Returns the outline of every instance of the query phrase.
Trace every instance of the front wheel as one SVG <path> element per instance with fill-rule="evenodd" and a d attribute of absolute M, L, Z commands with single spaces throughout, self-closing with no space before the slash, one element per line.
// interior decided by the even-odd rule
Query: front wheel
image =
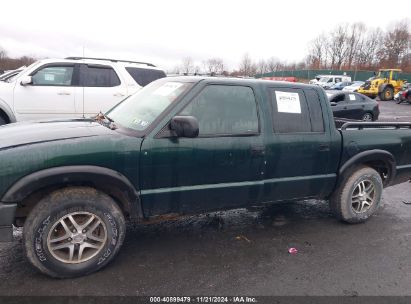
<path fill-rule="evenodd" d="M 30 262 L 40 271 L 53 277 L 62 278 L 74 277 L 89 274 L 103 267 L 112 260 L 121 247 L 125 234 L 125 220 L 119 207 L 109 196 L 94 189 L 82 187 L 74 187 L 60 190 L 52 193 L 41 200 L 33 209 L 27 218 L 24 228 L 23 242 L 26 254 Z"/>
<path fill-rule="evenodd" d="M 338 219 L 350 223 L 358 223 L 366 221 L 369 217 L 375 213 L 380 204 L 382 194 L 383 186 L 382 180 L 377 171 L 369 167 L 359 167 L 344 176 L 342 181 L 333 194 L 330 199 L 330 207 Z"/>
<path fill-rule="evenodd" d="M 390 87 L 386 87 L 380 94 L 380 100 L 384 101 L 388 101 L 393 99 L 394 92 L 392 88 Z"/>

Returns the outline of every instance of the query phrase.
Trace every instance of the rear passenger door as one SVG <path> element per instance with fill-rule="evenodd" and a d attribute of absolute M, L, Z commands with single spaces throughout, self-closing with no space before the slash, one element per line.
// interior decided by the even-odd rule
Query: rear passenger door
<path fill-rule="evenodd" d="M 264 178 L 264 201 L 286 200 L 305 197 L 318 197 L 334 182 L 335 176 L 330 161 L 330 135 L 324 125 L 323 111 L 320 98 L 316 90 L 309 88 L 305 89 L 285 87 L 270 87 L 268 92 L 271 108 L 272 125 L 271 136 L 266 136 L 266 168 Z"/>
<path fill-rule="evenodd" d="M 95 115 L 99 112 L 105 112 L 122 100 L 127 96 L 127 89 L 125 85 L 123 85 L 118 74 L 111 66 L 96 64 L 81 64 L 80 69 L 80 90 L 78 90 L 76 101 L 76 111 L 79 113 L 84 113 L 85 116 Z"/>

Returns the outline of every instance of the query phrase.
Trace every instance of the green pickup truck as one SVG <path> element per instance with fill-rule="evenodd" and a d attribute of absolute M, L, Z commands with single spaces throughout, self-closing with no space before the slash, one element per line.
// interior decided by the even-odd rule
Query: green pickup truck
<path fill-rule="evenodd" d="M 244 208 L 280 201 L 292 201 L 311 198 L 328 199 L 332 210 L 338 219 L 351 223 L 364 222 L 379 208 L 383 187 L 406 181 L 411 177 L 411 123 L 382 123 L 348 122 L 337 129 L 327 97 L 322 88 L 302 84 L 223 78 L 173 77 L 155 81 L 107 112 L 92 119 L 42 121 L 12 124 L 0 127 L 0 241 L 9 241 L 12 237 L 12 225 L 24 226 L 23 246 L 30 262 L 42 272 L 54 277 L 66 278 L 87 274 L 102 268 L 116 255 L 124 239 L 127 221 L 145 222 L 171 214 L 189 214 L 236 208 Z"/>

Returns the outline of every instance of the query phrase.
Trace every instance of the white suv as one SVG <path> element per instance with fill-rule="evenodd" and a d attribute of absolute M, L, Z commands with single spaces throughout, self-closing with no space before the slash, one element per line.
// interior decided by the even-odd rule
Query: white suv
<path fill-rule="evenodd" d="M 64 59 L 46 59 L 35 62 L 16 76 L 6 81 L 0 81 L 0 125 L 18 121 L 45 119 L 50 118 L 79 117 L 95 115 L 100 111 L 105 112 L 122 100 L 137 91 L 142 87 L 155 80 L 166 76 L 164 71 L 149 63 L 107 59 L 76 57 L 69 57 Z"/>

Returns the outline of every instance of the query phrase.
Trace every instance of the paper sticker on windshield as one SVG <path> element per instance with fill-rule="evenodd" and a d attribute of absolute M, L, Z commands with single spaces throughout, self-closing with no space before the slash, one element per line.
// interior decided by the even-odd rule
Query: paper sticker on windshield
<path fill-rule="evenodd" d="M 171 94 L 171 93 L 183 85 L 183 83 L 171 82 L 167 82 L 157 89 L 152 93 L 156 95 L 167 96 Z"/>
<path fill-rule="evenodd" d="M 133 124 L 135 124 L 144 128 L 150 123 L 147 121 L 146 121 L 139 119 L 135 119 L 131 122 L 133 122 Z"/>
<path fill-rule="evenodd" d="M 44 77 L 45 81 L 54 81 L 55 79 L 55 75 L 53 74 L 45 74 Z"/>
<path fill-rule="evenodd" d="M 290 92 L 275 91 L 277 104 L 277 108 L 278 112 L 289 113 L 295 113 L 300 114 L 301 112 L 301 107 L 300 103 L 299 94 Z"/>
<path fill-rule="evenodd" d="M 352 100 L 356 100 L 356 99 L 354 94 L 349 94 L 349 99 Z"/>

